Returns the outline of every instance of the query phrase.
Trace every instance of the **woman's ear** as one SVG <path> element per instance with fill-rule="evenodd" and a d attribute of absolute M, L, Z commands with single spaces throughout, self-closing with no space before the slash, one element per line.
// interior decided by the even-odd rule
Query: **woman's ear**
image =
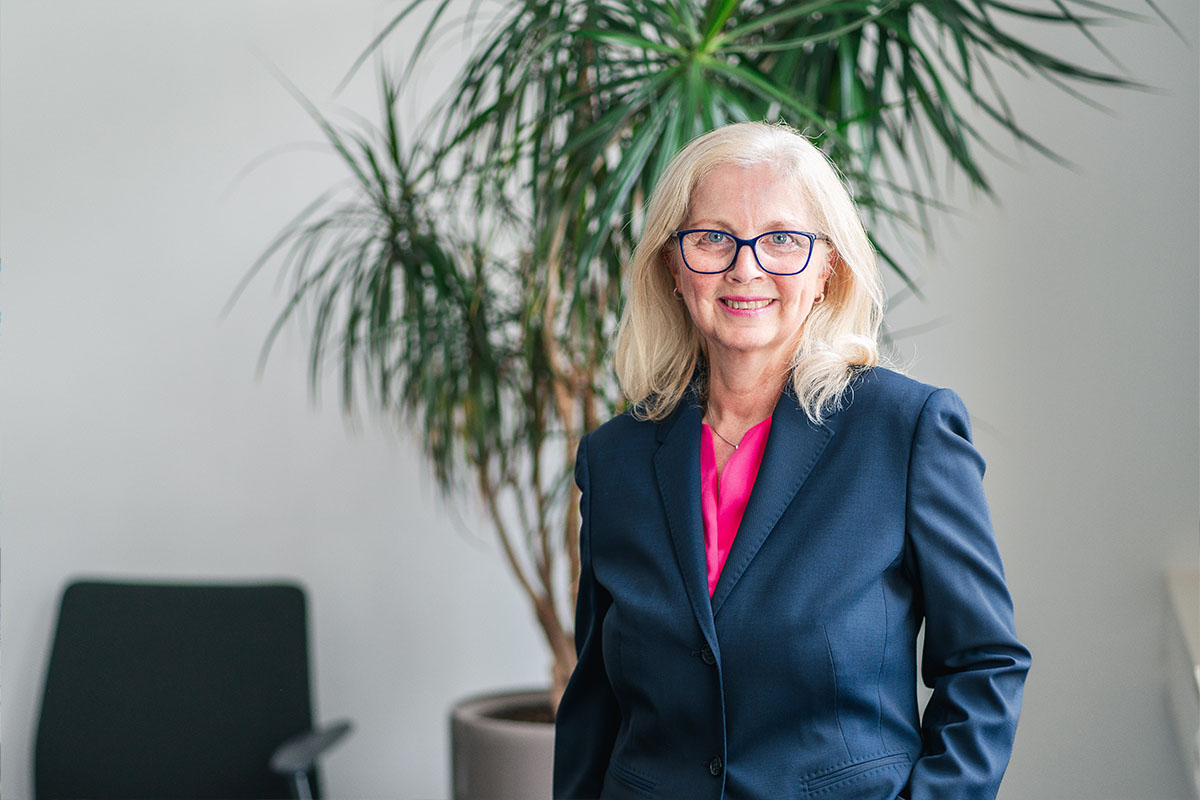
<path fill-rule="evenodd" d="M 820 276 L 819 289 L 821 299 L 823 300 L 829 288 L 829 283 L 836 270 L 837 266 L 839 262 L 839 258 L 836 250 L 830 247 L 830 252 Z"/>
<path fill-rule="evenodd" d="M 679 274 L 678 268 L 673 257 L 675 251 L 671 248 L 669 244 L 665 244 L 660 251 L 661 258 L 667 267 L 670 273 L 677 283 Z"/>
<path fill-rule="evenodd" d="M 822 275 L 822 280 L 827 281 L 835 271 L 840 261 L 838 251 L 831 245 L 829 248 L 829 253 Z"/>

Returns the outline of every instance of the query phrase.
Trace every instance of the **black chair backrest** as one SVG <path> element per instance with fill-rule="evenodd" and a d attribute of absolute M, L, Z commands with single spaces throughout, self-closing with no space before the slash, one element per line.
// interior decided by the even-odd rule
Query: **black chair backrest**
<path fill-rule="evenodd" d="M 270 753 L 288 737 L 312 728 L 305 597 L 302 588 L 290 585 L 161 585 L 78 581 L 65 589 L 48 669 L 35 746 L 35 793 L 37 800 L 139 800 L 286 799 L 291 793 L 288 781 L 269 770 Z"/>

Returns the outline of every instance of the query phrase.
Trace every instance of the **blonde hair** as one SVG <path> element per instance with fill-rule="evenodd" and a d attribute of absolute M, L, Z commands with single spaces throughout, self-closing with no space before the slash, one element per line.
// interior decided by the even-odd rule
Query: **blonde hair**
<path fill-rule="evenodd" d="M 782 124 L 747 122 L 725 126 L 694 139 L 678 153 L 665 170 L 648 202 L 644 230 L 628 267 L 627 299 L 616 338 L 615 365 L 621 388 L 639 418 L 657 420 L 667 417 L 683 398 L 698 371 L 704 379 L 705 343 L 683 303 L 673 298 L 674 283 L 667 260 L 667 245 L 688 211 L 692 193 L 701 180 L 717 166 L 755 166 L 769 162 L 793 178 L 815 214 L 818 231 L 827 235 L 835 254 L 822 303 L 814 305 L 802 326 L 790 364 L 790 383 L 807 416 L 816 423 L 838 407 L 857 370 L 879 363 L 878 336 L 883 314 L 884 292 L 875 255 L 855 206 L 834 165 L 797 130 Z"/>

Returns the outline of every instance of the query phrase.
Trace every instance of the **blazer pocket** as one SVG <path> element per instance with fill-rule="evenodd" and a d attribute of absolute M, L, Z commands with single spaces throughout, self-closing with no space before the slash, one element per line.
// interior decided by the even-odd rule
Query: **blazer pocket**
<path fill-rule="evenodd" d="M 623 766 L 616 762 L 609 762 L 608 774 L 624 787 L 646 797 L 656 797 L 657 781 L 629 768 Z"/>
<path fill-rule="evenodd" d="M 805 797 L 817 796 L 835 788 L 844 787 L 849 783 L 868 774 L 898 766 L 905 767 L 911 763 L 908 753 L 900 752 L 872 756 L 854 761 L 841 763 L 809 773 L 801 780 Z"/>

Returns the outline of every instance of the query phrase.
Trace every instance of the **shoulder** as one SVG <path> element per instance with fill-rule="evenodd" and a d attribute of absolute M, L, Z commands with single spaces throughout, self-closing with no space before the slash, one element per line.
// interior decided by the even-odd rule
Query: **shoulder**
<path fill-rule="evenodd" d="M 608 420 L 586 435 L 590 447 L 604 447 L 610 444 L 625 444 L 632 440 L 645 437 L 654 438 L 658 423 L 653 421 L 638 419 L 629 409 Z"/>
<path fill-rule="evenodd" d="M 919 408 L 937 388 L 887 368 L 881 367 L 874 367 L 860 371 L 847 388 L 847 405 L 858 404 L 877 404 L 896 405 Z"/>
<path fill-rule="evenodd" d="M 670 423 L 671 418 L 663 421 L 653 421 L 640 419 L 628 410 L 613 417 L 583 437 L 580 447 L 580 452 L 586 452 L 591 459 L 626 458 L 640 450 L 656 450 L 660 426 Z"/>
<path fill-rule="evenodd" d="M 876 421 L 906 428 L 914 427 L 921 418 L 931 412 L 936 415 L 948 413 L 965 417 L 967 412 L 956 392 L 928 384 L 883 367 L 874 367 L 861 371 L 850 384 L 843 399 L 843 408 L 830 420 L 839 418 L 854 419 L 868 417 Z"/>
<path fill-rule="evenodd" d="M 580 488 L 594 497 L 604 497 L 625 502 L 649 486 L 657 487 L 654 468 L 655 458 L 661 446 L 661 439 L 679 415 L 675 414 L 662 421 L 651 421 L 638 418 L 629 410 L 612 418 L 581 438 L 575 462 L 575 479 Z"/>

